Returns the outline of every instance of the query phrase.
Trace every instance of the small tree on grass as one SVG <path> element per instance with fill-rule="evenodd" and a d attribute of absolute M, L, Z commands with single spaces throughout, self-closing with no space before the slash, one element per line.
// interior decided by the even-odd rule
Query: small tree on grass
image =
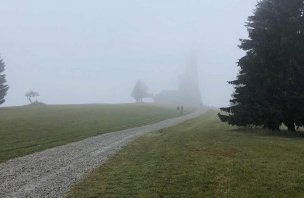
<path fill-rule="evenodd" d="M 27 93 L 25 95 L 29 101 L 31 105 L 32 104 L 34 103 L 32 99 L 35 98 L 39 97 L 40 96 L 39 93 L 31 90 L 32 91 L 30 91 Z M 37 103 L 37 98 L 36 101 Z"/>
<path fill-rule="evenodd" d="M 9 88 L 7 84 L 6 83 L 6 75 L 2 73 L 5 71 L 5 65 L 4 61 L 3 61 L 0 56 L 0 105 L 4 103 L 5 101 L 5 97 L 7 94 L 7 92 Z"/>
<path fill-rule="evenodd" d="M 139 80 L 140 81 L 137 81 L 135 85 L 131 95 L 138 103 L 143 102 L 143 98 L 147 97 L 149 96 L 148 91 L 148 89 L 145 83 Z"/>

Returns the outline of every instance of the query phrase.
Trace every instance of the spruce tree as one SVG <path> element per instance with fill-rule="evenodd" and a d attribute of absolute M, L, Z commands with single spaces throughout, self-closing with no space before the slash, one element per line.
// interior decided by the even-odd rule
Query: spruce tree
<path fill-rule="evenodd" d="M 303 0 L 263 0 L 258 3 L 253 16 L 249 17 L 247 27 L 249 35 L 249 39 L 241 40 L 240 48 L 246 51 L 246 55 L 238 61 L 238 66 L 241 68 L 237 80 L 229 82 L 235 87 L 235 91 L 231 100 L 231 106 L 226 108 L 220 108 L 225 113 L 219 114 L 220 119 L 232 125 L 243 126 L 261 126 L 277 131 L 283 122 L 290 131 L 295 131 L 295 126 L 304 126 L 304 20 L 303 16 L 304 12 L 304 5 Z"/>
<path fill-rule="evenodd" d="M 8 86 L 7 84 L 6 86 L 6 75 L 2 73 L 5 71 L 5 65 L 4 61 L 3 61 L 0 56 L 0 104 L 3 104 L 5 101 L 5 97 L 7 93 L 9 87 Z"/>

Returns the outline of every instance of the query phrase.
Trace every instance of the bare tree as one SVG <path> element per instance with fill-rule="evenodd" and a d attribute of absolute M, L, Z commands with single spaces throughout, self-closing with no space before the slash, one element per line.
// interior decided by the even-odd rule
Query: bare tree
<path fill-rule="evenodd" d="M 33 105 L 33 101 L 32 98 L 36 98 L 40 96 L 40 94 L 39 93 L 32 90 L 27 93 L 25 95 L 29 101 L 31 105 L 32 103 Z M 39 102 L 37 100 L 37 98 L 35 102 Z"/>

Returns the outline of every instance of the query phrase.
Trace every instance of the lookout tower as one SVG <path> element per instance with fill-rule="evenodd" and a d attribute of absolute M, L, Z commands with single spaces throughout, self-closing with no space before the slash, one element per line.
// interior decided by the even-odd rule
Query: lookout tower
<path fill-rule="evenodd" d="M 190 53 L 186 55 L 185 68 L 186 68 L 183 74 L 179 76 L 178 81 L 178 89 L 176 90 L 165 90 L 155 96 L 154 100 L 158 103 L 163 103 L 167 104 L 180 105 L 195 107 L 199 107 L 202 103 L 202 99 L 199 85 L 198 64 L 197 57 L 193 54 L 195 53 Z"/>
<path fill-rule="evenodd" d="M 186 68 L 185 72 L 181 75 L 179 77 L 179 85 L 178 89 L 182 98 L 181 99 L 186 105 L 197 106 L 201 104 L 202 102 L 201 93 L 199 84 L 198 65 L 198 60 L 196 56 L 192 53 L 190 53 L 186 55 L 186 59 L 185 64 L 186 64 Z"/>

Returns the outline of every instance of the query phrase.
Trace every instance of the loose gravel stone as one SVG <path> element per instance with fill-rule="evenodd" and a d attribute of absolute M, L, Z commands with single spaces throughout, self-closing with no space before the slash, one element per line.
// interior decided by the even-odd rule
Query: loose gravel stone
<path fill-rule="evenodd" d="M 129 142 L 146 133 L 174 126 L 181 123 L 199 116 L 205 112 L 205 110 L 201 110 L 191 114 L 180 117 L 167 120 L 157 123 L 145 126 L 119 131 L 105 134 L 93 137 L 77 142 L 57 147 L 22 157 L 10 160 L 4 163 L 0 164 L 0 197 L 23 197 L 28 197 L 32 198 L 39 197 L 47 197 L 51 198 L 64 197 L 75 183 L 82 179 L 91 171 L 105 162 L 109 156 L 113 155 Z"/>

